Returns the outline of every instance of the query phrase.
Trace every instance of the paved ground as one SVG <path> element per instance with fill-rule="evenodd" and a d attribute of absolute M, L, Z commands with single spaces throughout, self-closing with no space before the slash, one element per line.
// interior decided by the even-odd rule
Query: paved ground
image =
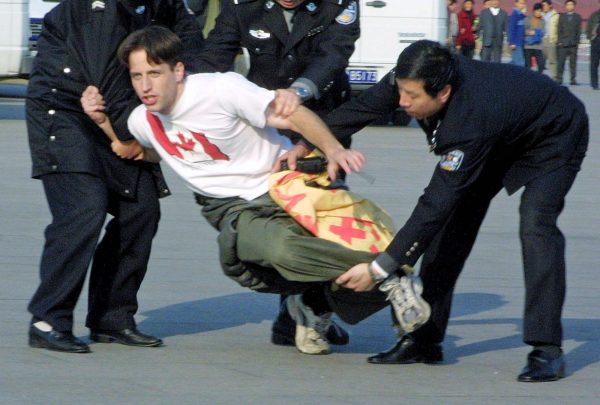
<path fill-rule="evenodd" d="M 340 404 L 400 403 L 405 404 L 500 404 L 597 403 L 600 393 L 600 283 L 597 271 L 600 260 L 600 182 L 600 93 L 583 86 L 573 90 L 585 101 L 592 119 L 591 145 L 585 166 L 568 198 L 566 209 L 560 221 L 568 240 L 568 295 L 564 311 L 565 349 L 569 372 L 568 378 L 552 384 L 524 384 L 514 381 L 528 351 L 519 338 L 524 294 L 517 231 L 518 197 L 499 196 L 495 201 L 459 283 L 445 347 L 446 362 L 442 365 L 376 366 L 365 363 L 366 356 L 389 347 L 394 341 L 387 310 L 382 311 L 363 323 L 349 328 L 352 342 L 328 356 L 305 356 L 293 349 L 269 344 L 270 324 L 276 313 L 277 297 L 247 292 L 221 275 L 216 254 L 215 232 L 203 222 L 190 194 L 171 173 L 167 173 L 174 195 L 162 201 L 163 218 L 153 251 L 149 272 L 140 292 L 139 327 L 165 339 L 165 348 L 141 349 L 114 345 L 92 344 L 93 354 L 73 355 L 28 348 L 25 340 L 29 316 L 25 307 L 38 282 L 37 267 L 43 240 L 43 230 L 50 218 L 39 182 L 29 179 L 30 162 L 23 120 L 0 120 L 0 192 L 0 404 L 93 404 L 116 403 L 149 404 L 308 404 L 317 403 Z M 356 137 L 356 146 L 368 155 L 367 171 L 377 179 L 372 185 L 353 175 L 350 180 L 353 190 L 373 197 L 402 225 L 428 179 L 436 159 L 427 153 L 424 137 L 417 128 L 378 128 L 369 128 Z M 76 312 L 76 334 L 87 340 L 87 329 L 83 328 L 86 306 L 85 293 Z"/>

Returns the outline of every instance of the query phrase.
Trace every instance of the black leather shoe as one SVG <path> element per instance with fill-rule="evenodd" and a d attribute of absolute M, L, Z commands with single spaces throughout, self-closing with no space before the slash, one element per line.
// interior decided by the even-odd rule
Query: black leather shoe
<path fill-rule="evenodd" d="M 126 345 L 142 347 L 157 347 L 162 345 L 163 341 L 156 337 L 144 334 L 138 331 L 136 327 L 119 330 L 99 330 L 101 329 L 92 330 L 90 336 L 91 340 L 101 343 L 118 343 Z"/>
<path fill-rule="evenodd" d="M 295 346 L 295 336 L 296 324 L 289 314 L 286 305 L 281 305 L 280 311 L 272 326 L 271 342 L 276 345 Z M 326 337 L 330 344 L 337 345 L 347 345 L 349 342 L 349 336 L 346 331 L 332 320 L 329 328 L 326 333 Z"/>
<path fill-rule="evenodd" d="M 527 363 L 522 372 L 517 379 L 521 382 L 545 382 L 554 381 L 565 377 L 565 362 L 562 354 L 556 357 L 545 351 L 536 349 L 528 354 Z"/>
<path fill-rule="evenodd" d="M 30 325 L 29 332 L 29 338 L 28 342 L 30 347 L 37 348 L 44 348 L 50 350 L 71 353 L 89 353 L 90 349 L 89 346 L 77 338 L 70 332 L 62 332 L 54 330 L 47 332 L 42 331 L 33 325 Z"/>
<path fill-rule="evenodd" d="M 422 344 L 418 343 L 410 334 L 405 334 L 396 344 L 396 345 L 387 351 L 378 354 L 367 359 L 368 362 L 374 364 L 400 364 L 423 363 L 438 363 L 443 361 L 443 353 L 441 345 L 432 343 Z"/>

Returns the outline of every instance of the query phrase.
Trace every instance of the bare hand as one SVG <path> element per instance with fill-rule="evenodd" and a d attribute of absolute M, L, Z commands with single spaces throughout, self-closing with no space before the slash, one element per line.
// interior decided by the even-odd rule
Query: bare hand
<path fill-rule="evenodd" d="M 107 117 L 104 112 L 105 108 L 105 102 L 97 87 L 89 85 L 84 91 L 80 99 L 81 104 L 84 111 L 97 125 L 101 125 L 106 121 Z"/>
<path fill-rule="evenodd" d="M 274 115 L 283 117 L 285 118 L 293 114 L 302 103 L 301 99 L 296 94 L 294 90 L 290 89 L 277 89 L 276 92 L 276 96 L 272 104 L 272 110 Z"/>
<path fill-rule="evenodd" d="M 352 171 L 360 171 L 366 160 L 363 154 L 358 151 L 350 149 L 337 149 L 334 153 L 327 156 L 329 162 L 327 169 L 329 177 L 332 181 L 336 180 L 338 170 L 341 169 L 348 174 L 352 173 Z"/>
<path fill-rule="evenodd" d="M 120 157 L 124 159 L 130 159 L 139 160 L 144 158 L 144 151 L 140 144 L 135 140 L 123 141 L 116 139 L 111 144 L 111 148 L 114 153 Z"/>
<path fill-rule="evenodd" d="M 363 292 L 372 290 L 375 284 L 370 275 L 368 269 L 369 263 L 361 263 L 356 265 L 337 278 L 335 282 L 341 286 L 358 292 Z"/>
<path fill-rule="evenodd" d="M 287 160 L 288 166 L 290 170 L 296 170 L 296 165 L 297 159 L 304 157 L 312 151 L 308 147 L 301 143 L 298 143 L 289 151 L 280 156 L 275 163 L 271 171 L 273 173 L 279 172 L 281 169 L 281 162 Z"/>

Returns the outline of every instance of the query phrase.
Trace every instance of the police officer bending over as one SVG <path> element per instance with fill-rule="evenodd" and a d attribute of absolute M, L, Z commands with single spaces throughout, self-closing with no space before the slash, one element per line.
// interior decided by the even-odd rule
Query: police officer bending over
<path fill-rule="evenodd" d="M 427 135 L 431 151 L 440 156 L 431 180 L 406 223 L 397 234 L 385 253 L 378 256 L 371 266 L 384 276 L 395 273 L 403 266 L 411 266 L 424 254 L 420 273 L 424 286 L 423 298 L 432 306 L 431 318 L 420 330 L 403 336 L 391 350 L 369 358 L 369 362 L 380 364 L 443 361 L 441 345 L 448 321 L 454 285 L 472 247 L 491 200 L 504 186 L 510 195 L 524 186 L 520 207 L 520 234 L 526 290 L 523 333 L 524 342 L 534 347 L 527 357 L 527 364 L 517 380 L 525 382 L 553 381 L 565 376 L 565 365 L 561 348 L 562 338 L 561 314 L 565 293 L 565 240 L 557 225 L 557 219 L 564 206 L 565 198 L 579 170 L 587 148 L 589 134 L 587 114 L 582 103 L 565 88 L 556 84 L 549 78 L 519 67 L 503 64 L 486 64 L 453 55 L 440 44 L 430 41 L 419 41 L 409 46 L 399 57 L 396 69 L 375 86 L 359 97 L 334 111 L 327 122 L 339 137 L 349 136 L 372 120 L 400 106 L 410 115 L 416 118 Z M 337 279 L 339 283 L 358 292 L 374 287 L 365 264 L 359 264 Z M 487 99 L 484 103 L 480 99 L 482 93 Z"/>
<path fill-rule="evenodd" d="M 225 72 L 232 68 L 235 58 L 244 46 L 248 50 L 250 57 L 250 68 L 246 78 L 260 86 L 272 90 L 286 90 L 278 94 L 287 95 L 290 104 L 289 111 L 293 111 L 297 105 L 302 104 L 322 117 L 350 98 L 350 88 L 345 69 L 354 50 L 354 44 L 360 35 L 358 1 L 351 0 L 226 0 L 215 26 L 206 40 L 204 49 L 199 58 L 202 63 L 201 71 L 210 72 L 214 71 Z M 276 344 L 294 344 L 294 323 L 283 306 L 282 311 L 273 325 L 272 341 Z M 345 344 L 349 341 L 347 333 L 334 323 L 327 336 L 332 344 Z M 296 141 L 301 137 L 290 131 L 281 131 Z M 342 144 L 346 147 L 350 146 L 350 136 Z"/>

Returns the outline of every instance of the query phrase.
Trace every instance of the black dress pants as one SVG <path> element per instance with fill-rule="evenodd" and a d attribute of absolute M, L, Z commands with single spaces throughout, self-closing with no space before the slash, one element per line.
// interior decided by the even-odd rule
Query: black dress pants
<path fill-rule="evenodd" d="M 45 230 L 45 243 L 41 259 L 40 270 L 41 282 L 28 307 L 33 316 L 47 322 L 59 331 L 71 331 L 73 326 L 73 312 L 84 282 L 88 268 L 93 259 L 89 284 L 87 327 L 95 329 L 118 330 L 135 326 L 134 315 L 138 308 L 136 296 L 146 271 L 150 253 L 152 240 L 156 232 L 160 215 L 158 196 L 153 176 L 149 171 L 141 170 L 136 198 L 129 199 L 109 190 L 104 180 L 85 173 L 64 173 L 43 175 L 42 180 L 53 221 Z M 103 239 L 98 243 L 108 212 L 114 217 L 106 225 Z"/>
<path fill-rule="evenodd" d="M 565 65 L 566 60 L 568 57 L 569 61 L 570 79 L 572 83 L 576 80 L 577 66 L 577 54 L 578 46 L 570 46 L 566 47 L 562 46 L 557 46 L 557 80 L 562 83 Z"/>

